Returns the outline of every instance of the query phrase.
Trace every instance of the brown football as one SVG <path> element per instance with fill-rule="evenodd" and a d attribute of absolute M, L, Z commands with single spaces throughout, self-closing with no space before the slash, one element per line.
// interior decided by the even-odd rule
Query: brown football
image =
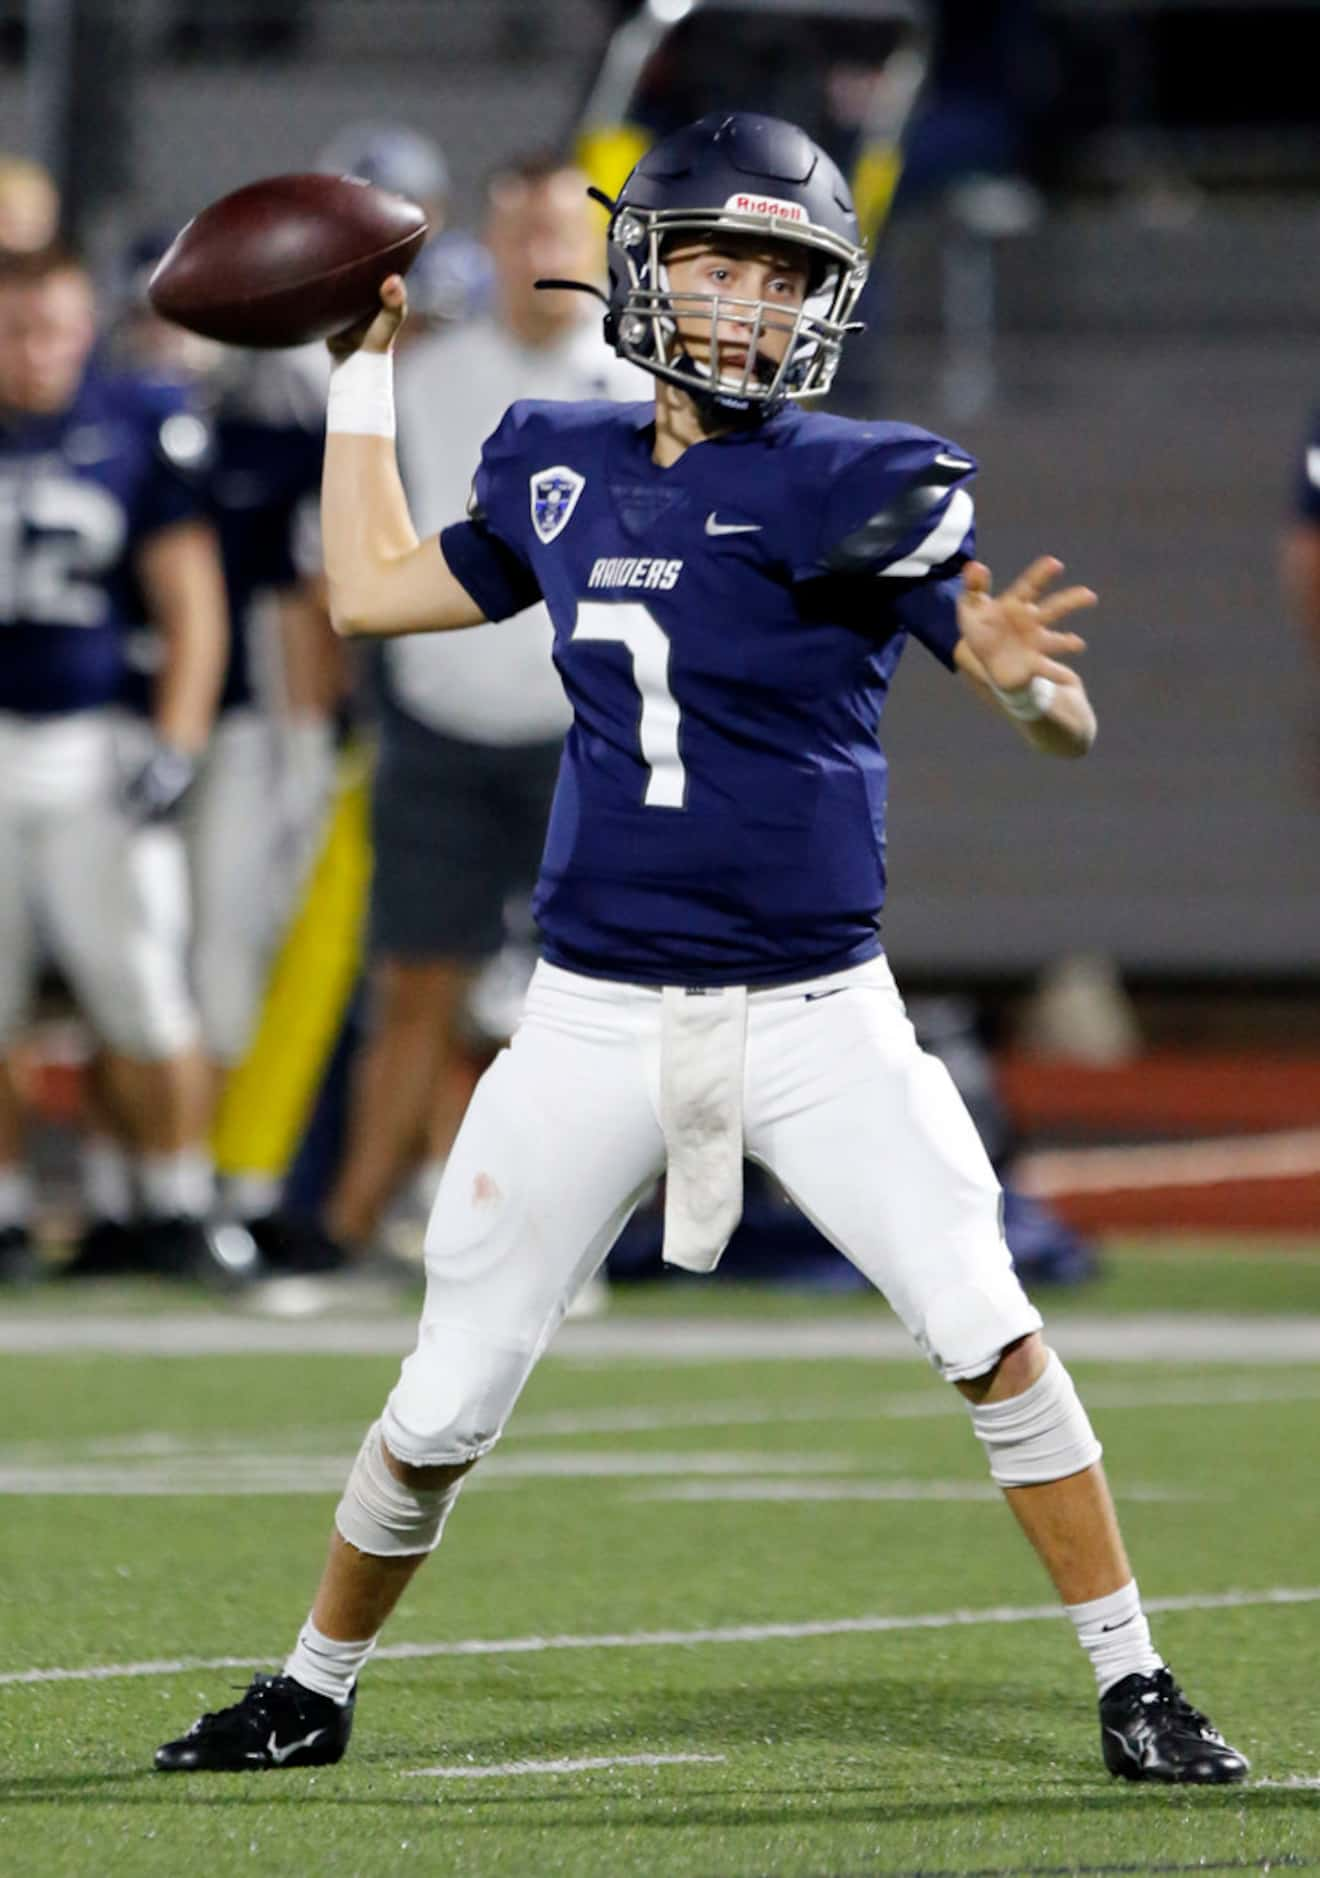
<path fill-rule="evenodd" d="M 390 273 L 405 273 L 429 233 L 425 213 L 418 205 L 355 177 L 311 173 L 282 175 L 249 184 L 209 205 L 184 227 L 155 267 L 147 295 L 160 316 L 204 336 L 237 346 L 280 349 L 321 339 L 349 327 L 378 307 L 378 287 Z"/>

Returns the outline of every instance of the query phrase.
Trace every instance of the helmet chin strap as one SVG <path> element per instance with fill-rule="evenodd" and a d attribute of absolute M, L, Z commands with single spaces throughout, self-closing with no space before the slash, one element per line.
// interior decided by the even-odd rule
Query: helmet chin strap
<path fill-rule="evenodd" d="M 584 293 L 596 298 L 608 308 L 610 305 L 609 296 L 594 284 L 575 280 L 554 278 L 543 278 L 536 280 L 533 284 L 535 290 L 548 291 L 574 291 Z"/>
<path fill-rule="evenodd" d="M 690 384 L 676 385 L 694 404 L 704 428 L 754 428 L 779 409 L 780 401 L 770 402 L 721 389 L 718 380 L 712 379 L 708 369 L 687 352 L 683 351 L 676 354 L 671 362 L 673 369 L 687 371 L 707 381 L 707 388 L 699 389 Z"/>

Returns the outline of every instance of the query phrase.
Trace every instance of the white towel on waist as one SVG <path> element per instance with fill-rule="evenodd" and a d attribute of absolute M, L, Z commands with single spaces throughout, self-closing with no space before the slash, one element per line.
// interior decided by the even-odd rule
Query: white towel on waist
<path fill-rule="evenodd" d="M 713 1271 L 741 1216 L 743 1200 L 743 1092 L 747 1021 L 746 987 L 694 990 L 667 986 L 662 993 L 661 1082 L 661 1123 L 667 1151 L 663 1260 L 700 1274 Z"/>

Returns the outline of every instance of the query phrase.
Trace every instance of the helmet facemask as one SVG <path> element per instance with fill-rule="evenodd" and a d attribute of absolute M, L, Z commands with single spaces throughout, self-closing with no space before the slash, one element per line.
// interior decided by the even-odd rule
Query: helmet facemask
<path fill-rule="evenodd" d="M 821 396 L 833 381 L 845 335 L 861 327 L 850 318 L 869 271 L 863 249 L 841 236 L 809 222 L 789 223 L 785 217 L 720 209 L 649 210 L 624 204 L 613 215 L 609 234 L 613 266 L 627 271 L 622 302 L 613 295 L 616 349 L 633 363 L 727 413 L 765 416 L 784 402 Z M 729 235 L 758 238 L 774 247 L 802 251 L 809 268 L 809 290 L 798 308 L 728 295 L 672 289 L 665 258 L 687 242 L 715 248 Z M 709 359 L 700 362 L 686 349 L 679 331 L 680 318 L 691 325 L 694 314 L 709 322 Z M 787 334 L 782 357 L 776 364 L 761 353 L 760 344 L 767 332 Z M 734 321 L 746 329 L 746 339 L 720 341 L 719 326 Z M 721 366 L 721 342 L 725 350 L 746 348 L 744 360 Z"/>

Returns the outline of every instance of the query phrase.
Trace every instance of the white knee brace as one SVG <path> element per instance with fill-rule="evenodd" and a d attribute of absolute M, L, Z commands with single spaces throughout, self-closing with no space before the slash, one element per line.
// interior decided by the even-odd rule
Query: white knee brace
<path fill-rule="evenodd" d="M 1001 1488 L 1046 1484 L 1084 1470 L 1100 1458 L 1102 1451 L 1069 1374 L 1051 1349 L 1044 1372 L 1029 1389 L 1016 1397 L 971 1406 L 973 1428 L 987 1450 L 992 1478 Z"/>
<path fill-rule="evenodd" d="M 428 1553 L 438 1545 L 447 1515 L 458 1494 L 461 1480 L 439 1489 L 418 1490 L 398 1480 L 386 1465 L 380 1423 L 372 1425 L 356 1458 L 334 1518 L 340 1535 L 358 1550 L 373 1556 L 394 1557 Z"/>

